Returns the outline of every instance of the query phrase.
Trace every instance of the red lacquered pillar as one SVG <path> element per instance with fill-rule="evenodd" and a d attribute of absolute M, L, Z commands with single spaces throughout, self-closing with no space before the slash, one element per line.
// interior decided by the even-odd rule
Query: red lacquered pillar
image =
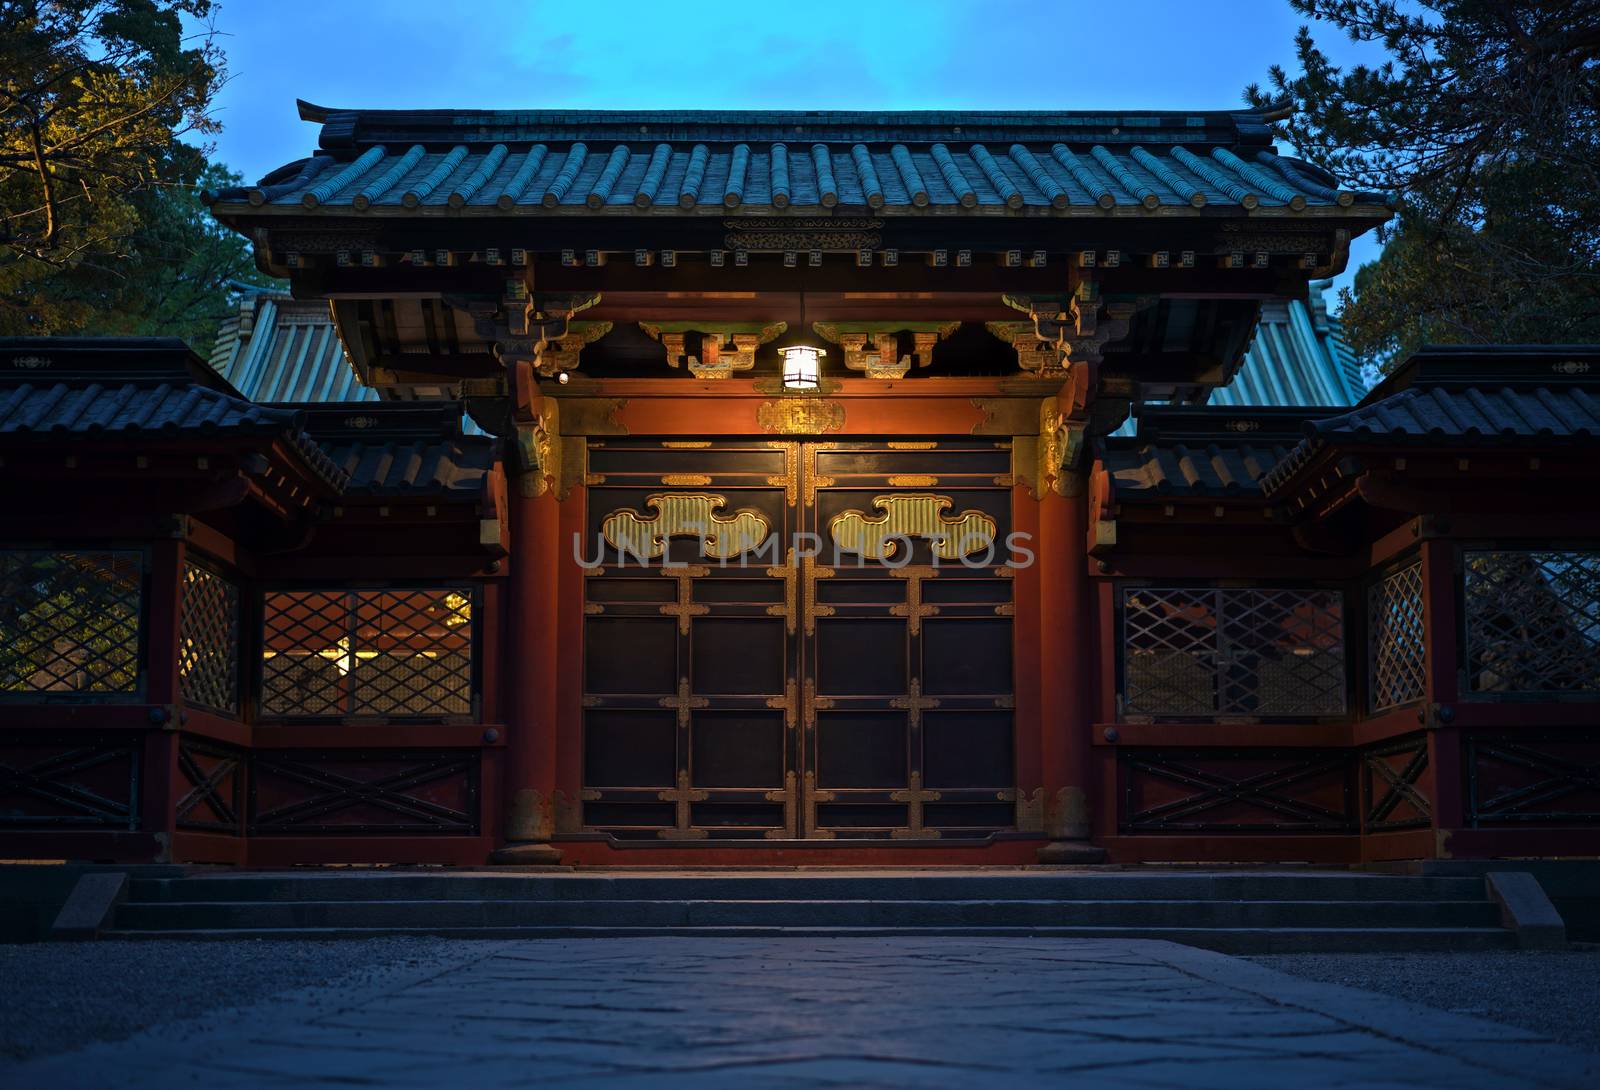
<path fill-rule="evenodd" d="M 557 748 L 557 578 L 560 568 L 560 505 L 548 483 L 526 474 L 511 498 L 512 526 L 508 612 L 501 673 L 506 687 L 507 739 L 503 794 L 506 801 L 505 846 L 493 854 L 494 862 L 514 864 L 558 864 L 561 853 L 549 843 L 555 830 L 554 806 Z"/>
<path fill-rule="evenodd" d="M 1039 579 L 1041 606 L 1041 750 L 1045 803 L 1045 831 L 1051 842 L 1038 851 L 1038 860 L 1045 863 L 1098 862 L 1105 853 L 1089 844 L 1091 833 L 1091 643 L 1093 607 L 1086 567 L 1087 500 L 1080 486 L 1064 497 L 1047 488 L 1040 502 Z"/>

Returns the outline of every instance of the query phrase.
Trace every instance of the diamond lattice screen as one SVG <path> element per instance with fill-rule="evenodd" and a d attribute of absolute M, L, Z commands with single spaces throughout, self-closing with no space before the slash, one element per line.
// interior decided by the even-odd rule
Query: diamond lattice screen
<path fill-rule="evenodd" d="M 263 600 L 263 660 L 261 706 L 263 715 L 292 717 L 390 716 L 397 717 L 458 717 L 472 714 L 473 621 L 470 593 L 456 589 L 364 591 L 268 591 Z"/>
<path fill-rule="evenodd" d="M 1600 552 L 1471 551 L 1465 554 L 1464 593 L 1468 686 L 1471 691 L 1487 693 L 1541 693 L 1600 691 Z"/>
<path fill-rule="evenodd" d="M 1424 697 L 1425 670 L 1422 565 L 1418 562 L 1391 574 L 1370 588 L 1368 596 L 1369 649 L 1372 709 L 1376 712 Z"/>
<path fill-rule="evenodd" d="M 209 570 L 190 563 L 185 566 L 179 641 L 180 688 L 184 701 L 231 714 L 237 712 L 239 592 L 234 584 Z"/>
<path fill-rule="evenodd" d="M 142 555 L 135 551 L 60 551 L 0 550 L 0 693 L 136 694 L 140 684 Z"/>
<path fill-rule="evenodd" d="M 1128 716 L 1201 717 L 1305 717 L 1343 714 L 1347 703 L 1342 594 L 1332 590 L 1259 588 L 1125 588 L 1123 592 L 1123 712 Z"/>

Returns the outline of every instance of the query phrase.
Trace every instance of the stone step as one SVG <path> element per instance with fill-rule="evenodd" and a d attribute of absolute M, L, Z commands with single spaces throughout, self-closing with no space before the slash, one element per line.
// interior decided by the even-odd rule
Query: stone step
<path fill-rule="evenodd" d="M 1487 902 L 972 900 L 706 900 L 694 899 L 594 901 L 450 900 L 126 903 L 118 909 L 116 927 L 137 930 L 242 928 L 603 926 L 608 927 L 835 926 L 1071 926 L 1224 928 L 1493 927 L 1499 922 L 1496 908 Z"/>
<path fill-rule="evenodd" d="M 636 937 L 803 938 L 921 936 L 1129 939 L 1163 940 L 1233 954 L 1324 952 L 1356 952 L 1465 951 L 1509 948 L 1515 944 L 1511 932 L 1498 928 L 1237 928 L 1023 927 L 972 926 L 956 927 L 761 927 L 757 926 L 653 927 L 536 926 L 532 927 L 452 927 L 226 928 L 193 930 L 182 933 L 182 937 L 201 940 L 283 939 L 304 940 L 362 939 L 413 935 L 465 939 L 558 939 Z M 128 940 L 169 940 L 177 936 L 170 930 L 120 929 L 105 933 L 105 938 Z"/>
<path fill-rule="evenodd" d="M 353 873 L 325 875 L 257 874 L 133 880 L 129 898 L 134 901 L 537 900 L 922 900 L 1135 900 L 1482 901 L 1486 895 L 1483 880 L 1475 877 L 1420 877 L 1321 872 L 1290 874 L 1151 873 L 960 875 L 917 874 L 699 875 L 482 874 Z"/>

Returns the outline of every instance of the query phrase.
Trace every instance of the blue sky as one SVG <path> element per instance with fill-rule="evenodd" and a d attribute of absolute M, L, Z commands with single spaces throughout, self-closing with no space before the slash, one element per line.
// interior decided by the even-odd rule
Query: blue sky
<path fill-rule="evenodd" d="M 1284 0 L 1235 0 L 1199 5 L 1168 0 L 1068 0 L 1032 4 L 923 1 L 918 3 L 820 2 L 729 4 L 449 1 L 224 0 L 216 21 L 232 77 L 216 102 L 224 130 L 216 140 L 217 157 L 250 180 L 313 149 L 317 127 L 297 120 L 296 97 L 335 107 L 951 109 L 974 108 L 1061 109 L 1163 108 L 1224 109 L 1240 105 L 1243 87 L 1265 77 L 1271 63 L 1291 64 L 1298 17 Z M 1336 62 L 1372 59 L 1375 53 L 1325 29 L 1317 37 Z M 1377 247 L 1362 239 L 1353 250 L 1350 275 Z"/>

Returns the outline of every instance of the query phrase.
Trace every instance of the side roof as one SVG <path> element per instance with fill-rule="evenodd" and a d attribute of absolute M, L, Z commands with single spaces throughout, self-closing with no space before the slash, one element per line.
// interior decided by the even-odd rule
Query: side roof
<path fill-rule="evenodd" d="M 500 441 L 486 435 L 463 435 L 460 407 L 453 403 L 378 402 L 367 404 L 308 403 L 280 406 L 302 414 L 309 432 L 350 480 L 346 494 L 393 497 L 420 496 L 466 500 L 479 498 L 499 455 Z"/>
<path fill-rule="evenodd" d="M 283 292 L 251 292 L 241 300 L 238 312 L 221 322 L 211 353 L 211 367 L 251 400 L 288 402 L 377 401 L 378 392 L 362 384 L 345 354 L 326 301 L 296 300 Z"/>
<path fill-rule="evenodd" d="M 1325 406 L 1354 405 L 1367 394 L 1361 364 L 1345 342 L 1339 318 L 1329 312 L 1326 296 L 1332 280 L 1311 281 L 1303 298 L 1265 300 L 1253 338 L 1231 383 L 1213 390 L 1207 403 L 1214 406 L 1233 407 L 1284 405 Z"/>
<path fill-rule="evenodd" d="M 1338 407 L 1274 406 L 1221 407 L 1145 405 L 1136 410 L 1137 432 L 1130 436 L 1114 436 L 1101 441 L 1098 458 L 1119 500 L 1198 498 L 1260 498 L 1263 480 L 1288 457 L 1303 435 L 1308 415 L 1339 412 Z"/>
<path fill-rule="evenodd" d="M 304 430 L 302 413 L 251 403 L 176 338 L 44 338 L 0 338 L 0 439 L 24 442 L 126 438 L 144 440 L 174 437 L 257 436 L 283 439 L 310 471 L 335 490 L 343 489 L 347 477 Z"/>
<path fill-rule="evenodd" d="M 1261 482 L 1269 494 L 1283 490 L 1324 452 L 1341 449 L 1428 446 L 1443 449 L 1591 444 L 1600 440 L 1600 345 L 1423 346 L 1351 410 L 1305 422 L 1305 437 Z"/>

